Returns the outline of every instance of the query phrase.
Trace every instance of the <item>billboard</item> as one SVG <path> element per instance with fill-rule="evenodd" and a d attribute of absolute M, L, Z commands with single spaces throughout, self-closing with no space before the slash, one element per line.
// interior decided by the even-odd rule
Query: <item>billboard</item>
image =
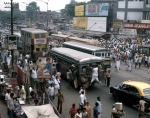
<path fill-rule="evenodd" d="M 78 5 L 80 6 L 75 6 L 75 16 L 84 16 L 84 5 Z"/>
<path fill-rule="evenodd" d="M 45 57 L 39 57 L 37 61 L 37 68 L 38 66 L 37 73 L 37 78 L 51 78 L 50 72 L 51 74 L 52 67 L 50 67 L 51 65 L 51 63 L 47 61 L 46 62 L 47 58 Z M 49 67 L 51 68 L 48 68 Z M 50 69 L 50 70 L 49 71 L 49 69 Z"/>
<path fill-rule="evenodd" d="M 135 35 L 133 36 L 137 35 L 137 30 L 135 29 L 127 29 L 123 28 L 125 29 L 121 28 L 120 27 L 119 34 L 128 35 Z"/>
<path fill-rule="evenodd" d="M 87 17 L 74 17 L 73 19 L 73 23 L 72 27 L 75 28 L 79 28 L 85 30 L 87 29 Z"/>
<path fill-rule="evenodd" d="M 124 23 L 124 28 L 133 29 L 138 29 L 143 30 L 141 29 L 150 30 L 150 24 L 148 23 L 126 23 L 128 22 Z"/>
<path fill-rule="evenodd" d="M 85 16 L 108 16 L 109 4 L 110 3 L 89 3 L 91 4 L 86 4 L 85 9 Z"/>
<path fill-rule="evenodd" d="M 11 50 L 17 49 L 17 37 L 14 35 L 9 35 L 8 38 L 8 49 Z"/>
<path fill-rule="evenodd" d="M 106 30 L 107 18 L 105 17 L 88 17 L 88 21 L 87 30 L 96 31 L 102 32 L 106 32 Z"/>

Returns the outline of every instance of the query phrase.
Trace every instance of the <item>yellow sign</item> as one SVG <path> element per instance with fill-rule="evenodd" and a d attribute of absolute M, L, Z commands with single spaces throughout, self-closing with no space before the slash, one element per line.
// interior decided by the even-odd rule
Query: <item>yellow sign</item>
<path fill-rule="evenodd" d="M 82 29 L 87 30 L 87 17 L 74 17 L 73 20 L 73 26 L 72 24 L 73 28 L 78 28 Z"/>
<path fill-rule="evenodd" d="M 121 22 L 114 22 L 113 24 L 113 28 L 120 28 L 121 26 Z"/>
<path fill-rule="evenodd" d="M 84 5 L 79 5 L 81 6 L 75 6 L 75 16 L 84 16 Z"/>
<path fill-rule="evenodd" d="M 141 37 L 137 37 L 137 44 L 140 45 L 141 45 L 142 41 L 142 38 Z"/>

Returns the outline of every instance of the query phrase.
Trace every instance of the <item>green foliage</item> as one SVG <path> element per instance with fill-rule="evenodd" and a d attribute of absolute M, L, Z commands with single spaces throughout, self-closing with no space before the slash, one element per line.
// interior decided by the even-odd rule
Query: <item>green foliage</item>
<path fill-rule="evenodd" d="M 0 11 L 0 20 L 4 23 L 10 23 L 11 12 L 9 11 Z M 18 9 L 14 9 L 13 12 L 13 17 L 17 18 L 14 20 L 24 20 L 25 18 L 25 14 L 23 13 Z"/>
<path fill-rule="evenodd" d="M 29 19 L 33 20 L 33 16 L 34 12 L 39 12 L 40 11 L 40 7 L 36 5 L 38 4 L 35 2 L 31 2 L 31 4 L 30 2 L 26 8 L 27 14 L 27 18 L 31 18 Z"/>
<path fill-rule="evenodd" d="M 85 5 L 85 2 L 77 2 L 74 0 L 70 0 L 72 1 L 68 4 L 66 4 L 65 8 L 61 10 L 61 16 L 65 18 L 67 19 L 65 20 L 72 20 L 73 16 L 74 18 L 75 12 L 74 14 L 75 6 L 80 5 Z"/>

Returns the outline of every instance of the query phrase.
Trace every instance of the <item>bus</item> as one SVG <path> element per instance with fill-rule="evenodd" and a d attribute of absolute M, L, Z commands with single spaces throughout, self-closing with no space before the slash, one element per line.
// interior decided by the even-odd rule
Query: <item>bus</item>
<path fill-rule="evenodd" d="M 142 53 L 148 56 L 150 56 L 150 44 L 146 45 L 142 45 L 141 47 L 142 49 Z"/>
<path fill-rule="evenodd" d="M 23 44 L 21 38 L 21 33 L 19 32 L 15 32 L 14 35 L 16 36 L 17 40 L 17 48 L 18 50 L 22 50 Z"/>
<path fill-rule="evenodd" d="M 60 47 L 58 48 L 52 48 L 51 51 L 50 55 L 51 55 L 53 61 L 54 62 L 56 63 L 56 68 L 60 73 L 61 71 L 62 76 L 66 78 L 67 74 L 67 72 L 70 68 L 72 71 L 72 73 L 70 75 L 72 85 L 76 88 L 83 86 L 83 87 L 87 88 L 89 87 L 91 83 L 92 75 L 91 66 L 97 66 L 101 64 L 103 60 L 102 59 L 102 58 L 92 55 L 82 52 L 68 48 Z M 102 71 L 98 71 L 99 76 L 99 80 L 102 80 L 104 77 L 104 72 Z"/>
<path fill-rule="evenodd" d="M 23 51 L 24 55 L 29 54 L 31 54 L 31 58 L 34 62 L 35 61 L 39 58 L 38 57 L 46 56 L 50 54 L 49 53 L 50 49 L 49 51 L 48 35 L 47 31 L 38 29 L 30 28 L 22 28 L 21 31 L 21 38 L 23 41 Z"/>
<path fill-rule="evenodd" d="M 98 40 L 88 39 L 81 38 L 77 37 L 69 36 L 70 35 L 56 34 L 52 34 L 51 36 L 51 40 L 54 41 L 58 42 L 58 45 L 61 46 L 62 44 L 63 43 L 67 41 L 79 42 L 82 43 L 90 45 L 98 46 L 100 43 Z"/>
<path fill-rule="evenodd" d="M 63 45 L 64 47 L 69 48 L 80 51 L 86 53 L 91 54 L 95 56 L 101 57 L 103 60 L 103 64 L 102 62 L 103 66 L 103 69 L 106 70 L 107 68 L 111 68 L 111 61 L 110 54 L 110 50 L 109 50 L 105 48 L 95 46 L 91 45 L 83 44 L 84 43 L 72 42 L 64 42 Z"/>

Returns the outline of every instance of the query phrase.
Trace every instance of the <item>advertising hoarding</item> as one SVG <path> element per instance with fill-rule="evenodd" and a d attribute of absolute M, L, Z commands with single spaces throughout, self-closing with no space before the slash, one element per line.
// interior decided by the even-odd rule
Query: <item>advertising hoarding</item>
<path fill-rule="evenodd" d="M 87 17 L 74 17 L 73 19 L 73 23 L 72 27 L 75 28 L 79 28 L 85 30 L 87 29 Z"/>
<path fill-rule="evenodd" d="M 87 30 L 96 31 L 102 32 L 106 32 L 106 30 L 107 18 L 105 17 L 88 17 L 88 21 Z"/>
<path fill-rule="evenodd" d="M 128 35 L 135 35 L 133 36 L 137 35 L 137 30 L 135 29 L 127 29 L 123 28 L 125 29 L 120 28 L 119 33 L 119 34 Z"/>
<path fill-rule="evenodd" d="M 110 3 L 89 3 L 91 4 L 86 4 L 85 9 L 85 16 L 108 16 L 109 4 Z"/>
<path fill-rule="evenodd" d="M 75 6 L 75 16 L 84 16 L 84 5 L 78 5 L 80 6 Z"/>
<path fill-rule="evenodd" d="M 148 23 L 124 23 L 124 28 L 133 29 L 138 29 L 143 30 L 141 29 L 150 30 L 150 24 Z"/>
<path fill-rule="evenodd" d="M 113 28 L 120 28 L 122 24 L 122 22 L 113 22 Z"/>
<path fill-rule="evenodd" d="M 14 35 L 9 35 L 8 38 L 8 49 L 11 50 L 17 49 L 17 37 Z"/>
<path fill-rule="evenodd" d="M 37 78 L 51 78 L 50 72 L 51 74 L 52 69 L 52 67 L 48 68 L 45 68 L 51 66 L 51 63 L 47 62 L 46 59 L 48 58 L 44 57 L 39 57 L 37 61 L 37 68 L 38 66 L 37 74 Z M 51 70 L 49 70 L 50 68 L 51 68 Z"/>
<path fill-rule="evenodd" d="M 47 39 L 43 38 L 39 39 L 34 39 L 34 44 L 47 44 Z"/>

